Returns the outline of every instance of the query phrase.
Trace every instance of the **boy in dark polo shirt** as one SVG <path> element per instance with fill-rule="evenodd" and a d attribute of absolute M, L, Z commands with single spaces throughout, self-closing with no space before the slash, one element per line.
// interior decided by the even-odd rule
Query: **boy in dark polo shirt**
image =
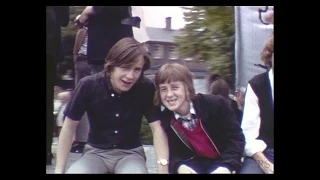
<path fill-rule="evenodd" d="M 193 82 L 193 75 L 187 67 L 176 63 L 163 65 L 157 73 L 155 79 L 156 91 L 154 101 L 156 105 L 162 104 L 162 108 L 161 118 L 163 127 L 167 133 L 169 144 L 169 167 L 171 173 L 185 174 L 220 174 L 224 173 L 228 174 L 235 173 L 239 168 L 241 164 L 241 159 L 244 150 L 245 140 L 240 125 L 237 120 L 235 114 L 228 103 L 223 97 L 209 94 L 195 94 Z"/>
<path fill-rule="evenodd" d="M 142 147 L 139 134 L 141 125 L 142 117 L 145 116 L 148 121 L 154 137 L 154 143 L 157 159 L 168 158 L 167 143 L 166 133 L 162 130 L 158 117 L 159 109 L 153 105 L 153 98 L 155 90 L 153 83 L 148 79 L 143 77 L 143 72 L 150 67 L 150 58 L 146 50 L 141 43 L 132 38 L 123 38 L 114 45 L 110 50 L 106 58 L 106 62 L 103 72 L 88 76 L 80 80 L 75 88 L 73 96 L 67 106 L 65 112 L 66 118 L 60 134 L 57 152 L 57 160 L 55 173 L 64 173 L 67 159 L 71 146 L 73 134 L 84 112 L 87 112 L 90 125 L 89 136 L 88 141 L 84 149 L 83 156 L 78 160 L 68 169 L 67 173 L 79 173 L 102 174 L 113 173 L 117 174 L 126 173 L 148 173 L 146 165 L 146 159 L 143 147 Z M 158 173 L 167 172 L 167 166 L 158 167 Z"/>

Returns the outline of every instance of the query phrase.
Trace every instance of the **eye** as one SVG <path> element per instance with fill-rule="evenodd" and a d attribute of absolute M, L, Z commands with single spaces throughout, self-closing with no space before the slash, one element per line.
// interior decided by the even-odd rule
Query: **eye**
<path fill-rule="evenodd" d="M 129 69 L 131 67 L 127 65 L 121 65 L 120 68 L 125 69 Z"/>
<path fill-rule="evenodd" d="M 166 88 L 160 88 L 160 92 L 165 92 L 166 90 Z"/>

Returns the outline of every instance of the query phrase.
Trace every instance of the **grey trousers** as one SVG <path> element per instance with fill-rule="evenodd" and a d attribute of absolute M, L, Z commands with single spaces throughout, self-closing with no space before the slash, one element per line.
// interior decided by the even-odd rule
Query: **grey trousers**
<path fill-rule="evenodd" d="M 146 165 L 146 158 L 144 150 L 142 146 L 132 149 L 127 150 L 121 149 L 110 149 L 106 150 L 98 149 L 86 144 L 83 155 L 82 157 L 72 164 L 66 173 L 69 174 L 149 174 Z"/>

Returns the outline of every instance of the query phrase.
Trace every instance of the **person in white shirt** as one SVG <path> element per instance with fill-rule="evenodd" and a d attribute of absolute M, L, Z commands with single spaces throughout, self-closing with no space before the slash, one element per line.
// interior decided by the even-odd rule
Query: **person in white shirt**
<path fill-rule="evenodd" d="M 272 34 L 265 43 L 261 55 L 261 59 L 268 68 L 269 68 L 267 72 L 257 75 L 250 80 L 249 81 L 245 97 L 245 102 L 242 122 L 241 126 L 246 139 L 245 152 L 245 156 L 243 164 L 239 172 L 241 174 L 274 174 L 274 111 L 273 107 L 274 97 L 274 70 L 273 59 L 274 35 Z"/>

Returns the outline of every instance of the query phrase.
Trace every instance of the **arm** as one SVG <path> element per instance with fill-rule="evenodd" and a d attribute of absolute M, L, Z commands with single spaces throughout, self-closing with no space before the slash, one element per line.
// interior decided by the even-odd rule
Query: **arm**
<path fill-rule="evenodd" d="M 246 141 L 245 150 L 245 155 L 251 157 L 257 152 L 261 152 L 265 150 L 266 146 L 265 142 L 256 138 L 259 136 L 260 122 L 261 122 L 260 115 L 260 111 L 258 103 L 258 99 L 251 87 L 248 83 L 247 92 L 245 98 L 245 104 L 243 113 L 243 117 L 241 127 L 245 136 Z"/>
<path fill-rule="evenodd" d="M 58 144 L 56 159 L 56 162 L 55 173 L 65 173 L 65 169 L 68 157 L 69 151 L 70 151 L 74 133 L 76 128 L 79 123 L 79 121 L 75 121 L 67 117 L 66 118 L 60 133 Z"/>
<path fill-rule="evenodd" d="M 87 34 L 87 30 L 84 28 L 82 28 L 78 30 L 76 35 L 75 40 L 73 51 L 74 62 L 76 62 L 76 59 L 81 46 Z"/>
<path fill-rule="evenodd" d="M 268 173 L 273 173 L 273 164 L 268 160 L 267 159 L 262 152 L 265 150 L 266 146 L 265 142 L 261 140 L 258 140 L 260 125 L 261 121 L 260 116 L 260 111 L 258 103 L 258 99 L 251 87 L 249 83 L 248 85 L 247 92 L 245 98 L 245 104 L 243 118 L 241 126 L 246 139 L 245 151 L 245 155 L 251 157 L 258 163 L 260 168 L 267 174 Z"/>
<path fill-rule="evenodd" d="M 149 124 L 153 135 L 153 139 L 156 157 L 156 160 L 164 159 L 168 160 L 169 159 L 169 155 L 168 142 L 167 136 L 163 128 L 162 128 L 160 120 L 159 120 Z M 169 171 L 168 170 L 168 165 L 162 165 L 158 164 L 157 166 L 158 172 L 159 174 L 166 173 L 166 175 Z"/>
<path fill-rule="evenodd" d="M 256 153 L 252 156 L 255 161 L 259 164 L 259 166 L 265 174 L 273 174 L 274 170 L 274 166 L 273 163 L 270 162 L 265 156 L 262 152 L 258 152 Z"/>
<path fill-rule="evenodd" d="M 144 94 L 145 104 L 144 103 L 145 109 L 144 114 L 148 122 L 152 132 L 153 136 L 153 140 L 155 151 L 156 156 L 156 160 L 164 159 L 169 160 L 169 152 L 167 135 L 163 128 L 159 119 L 160 115 L 160 108 L 154 105 L 153 103 L 153 99 L 155 91 L 155 89 L 154 85 L 152 81 L 148 79 L 145 79 L 145 85 L 141 90 L 144 92 L 141 94 Z M 163 165 L 157 164 L 157 167 L 158 173 L 168 173 L 169 171 L 168 165 Z"/>
<path fill-rule="evenodd" d="M 86 7 L 81 14 L 81 17 L 80 15 L 79 20 L 80 24 L 87 26 L 89 21 L 88 21 L 90 16 L 94 14 L 94 10 L 93 6 L 86 6 Z"/>
<path fill-rule="evenodd" d="M 66 116 L 63 126 L 60 133 L 57 152 L 56 166 L 55 173 L 64 173 L 67 160 L 69 152 L 70 151 L 73 138 L 75 130 L 81 118 L 87 109 L 86 104 L 88 104 L 87 98 L 87 94 L 91 93 L 86 91 L 91 87 L 87 87 L 87 83 L 85 80 L 81 79 L 77 84 L 77 85 L 73 93 L 72 97 L 67 106 L 64 112 Z"/>

